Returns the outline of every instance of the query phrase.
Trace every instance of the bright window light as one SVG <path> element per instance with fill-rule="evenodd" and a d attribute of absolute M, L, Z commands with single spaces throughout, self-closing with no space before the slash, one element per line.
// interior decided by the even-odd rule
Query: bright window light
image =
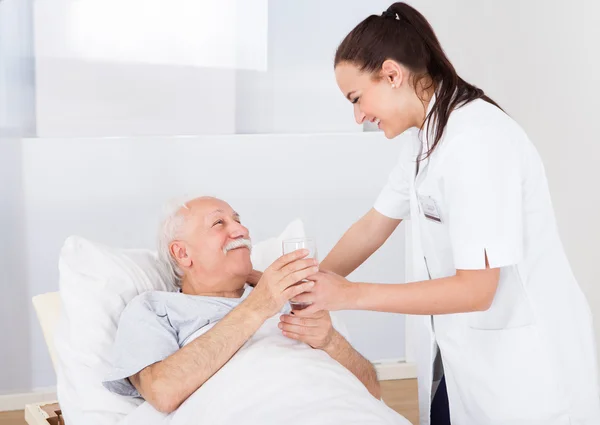
<path fill-rule="evenodd" d="M 268 0 L 37 0 L 35 7 L 36 31 L 36 55 L 47 57 L 59 57 L 107 61 L 148 63 L 220 68 L 267 70 Z"/>

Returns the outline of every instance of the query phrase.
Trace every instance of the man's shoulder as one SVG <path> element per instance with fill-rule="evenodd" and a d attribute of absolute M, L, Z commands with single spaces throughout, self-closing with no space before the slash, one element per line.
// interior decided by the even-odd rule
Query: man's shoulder
<path fill-rule="evenodd" d="M 140 312 L 151 312 L 159 316 L 166 316 L 166 304 L 179 294 L 175 292 L 159 291 L 148 291 L 134 297 L 127 305 L 123 313 L 128 315 L 133 314 L 137 314 Z"/>

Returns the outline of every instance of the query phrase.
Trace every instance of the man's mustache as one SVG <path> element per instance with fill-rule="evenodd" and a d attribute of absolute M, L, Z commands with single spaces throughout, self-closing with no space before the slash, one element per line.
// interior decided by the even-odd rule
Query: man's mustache
<path fill-rule="evenodd" d="M 244 239 L 246 238 L 242 239 L 236 239 L 228 243 L 223 249 L 223 253 L 225 254 L 229 251 L 239 248 L 243 247 L 247 248 L 251 253 L 252 251 L 252 244 L 250 239 Z"/>

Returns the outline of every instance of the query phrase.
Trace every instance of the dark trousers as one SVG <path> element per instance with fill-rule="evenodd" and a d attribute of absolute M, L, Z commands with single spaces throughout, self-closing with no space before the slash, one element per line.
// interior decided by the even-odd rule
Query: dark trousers
<path fill-rule="evenodd" d="M 450 419 L 449 404 L 446 385 L 444 376 L 441 380 L 436 392 L 432 401 L 430 418 L 431 420 L 431 425 L 451 425 Z"/>

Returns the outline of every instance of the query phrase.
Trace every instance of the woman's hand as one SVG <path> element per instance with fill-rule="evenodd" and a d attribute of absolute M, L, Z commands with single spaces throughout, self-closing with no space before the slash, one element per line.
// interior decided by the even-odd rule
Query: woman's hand
<path fill-rule="evenodd" d="M 309 254 L 309 250 L 298 250 L 282 256 L 266 269 L 256 286 L 250 293 L 243 304 L 265 319 L 265 320 L 280 311 L 284 304 L 295 296 L 311 289 L 314 285 L 313 281 L 307 280 L 308 276 L 314 275 L 319 270 L 317 260 L 310 258 L 305 258 Z"/>
<path fill-rule="evenodd" d="M 279 327 L 282 331 L 284 336 L 293 339 L 301 341 L 309 345 L 313 348 L 326 350 L 333 338 L 336 332 L 332 324 L 329 312 L 325 311 L 319 311 L 310 315 L 303 314 L 302 317 L 298 315 L 303 313 L 296 312 L 292 315 L 281 315 L 280 320 Z"/>
<path fill-rule="evenodd" d="M 355 290 L 357 285 L 350 282 L 343 277 L 328 271 L 320 271 L 319 273 L 309 276 L 308 279 L 315 282 L 314 286 L 308 291 L 296 296 L 291 300 L 297 303 L 310 303 L 311 305 L 305 309 L 301 310 L 302 315 L 310 315 L 323 310 L 332 311 L 348 309 L 353 309 L 355 304 Z"/>

